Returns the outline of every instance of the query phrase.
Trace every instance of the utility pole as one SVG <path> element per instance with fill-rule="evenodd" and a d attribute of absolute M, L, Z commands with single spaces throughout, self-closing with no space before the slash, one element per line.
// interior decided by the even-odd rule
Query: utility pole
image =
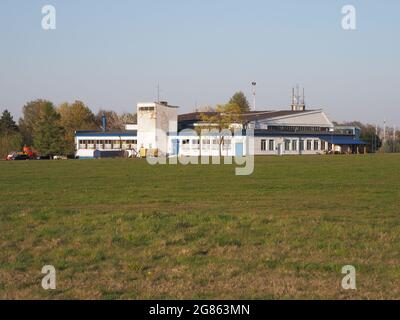
<path fill-rule="evenodd" d="M 386 139 L 386 116 L 384 119 L 384 130 L 383 139 L 383 143 L 385 143 Z"/>
<path fill-rule="evenodd" d="M 253 81 L 252 83 L 253 103 L 253 108 L 255 112 L 256 110 L 256 85 L 257 85 L 256 81 Z"/>

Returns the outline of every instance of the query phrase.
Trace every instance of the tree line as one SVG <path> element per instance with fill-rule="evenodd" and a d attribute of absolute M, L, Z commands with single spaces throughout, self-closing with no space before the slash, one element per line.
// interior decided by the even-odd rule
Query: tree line
<path fill-rule="evenodd" d="M 102 126 L 102 117 L 107 116 L 107 129 L 111 131 L 118 131 L 123 130 L 126 123 L 136 123 L 136 114 L 126 113 L 121 114 L 108 110 L 100 110 L 95 114 L 81 100 L 70 103 L 65 102 L 56 107 L 53 103 L 47 100 L 38 99 L 25 104 L 22 111 L 22 115 L 17 124 L 8 110 L 3 111 L 0 120 L 0 157 L 4 158 L 9 152 L 19 150 L 25 145 L 33 147 L 38 152 L 43 155 L 71 154 L 75 152 L 74 136 L 76 131 L 85 130 L 100 130 Z M 250 112 L 250 104 L 243 92 L 236 92 L 226 104 L 219 105 L 214 108 L 208 107 L 203 108 L 201 117 L 203 122 L 217 124 L 220 130 L 228 128 L 232 122 L 240 123 L 240 114 Z M 382 141 L 382 129 L 375 126 L 358 122 L 347 122 L 342 125 L 353 125 L 361 128 L 361 140 L 368 142 L 371 152 L 400 152 L 400 145 L 397 133 L 393 130 L 392 135 L 388 129 L 386 141 Z M 215 111 L 215 113 L 205 112 L 206 111 Z"/>
<path fill-rule="evenodd" d="M 19 151 L 25 145 L 33 147 L 39 153 L 43 155 L 72 154 L 76 151 L 74 141 L 75 131 L 84 130 L 100 130 L 102 127 L 102 117 L 107 116 L 107 129 L 111 131 L 124 130 L 124 124 L 136 122 L 136 114 L 127 113 L 119 114 L 113 111 L 107 110 L 101 110 L 95 114 L 81 101 L 76 101 L 72 103 L 65 102 L 56 107 L 51 101 L 39 99 L 25 103 L 22 111 L 22 115 L 17 124 L 8 110 L 3 110 L 0 120 L 0 157 L 3 158 L 11 151 Z"/>

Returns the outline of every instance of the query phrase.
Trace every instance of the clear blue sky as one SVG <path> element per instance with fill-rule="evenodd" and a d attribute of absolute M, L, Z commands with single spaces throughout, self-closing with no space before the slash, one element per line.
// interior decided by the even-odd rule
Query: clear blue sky
<path fill-rule="evenodd" d="M 309 106 L 313 108 L 323 107 L 334 120 L 359 120 L 373 123 L 382 122 L 385 115 L 389 124 L 400 125 L 400 0 L 350 0 L 346 1 L 326 0 L 240 0 L 148 0 L 144 1 L 58 0 L 0 0 L 0 109 L 8 108 L 17 118 L 25 101 L 44 97 L 57 104 L 66 101 L 82 100 L 95 111 L 102 108 L 133 112 L 138 101 L 155 101 L 157 81 L 161 88 L 161 98 L 182 107 L 181 112 L 192 111 L 196 105 L 214 105 L 225 101 L 237 90 L 243 90 L 251 101 L 250 83 L 253 79 L 258 81 L 258 109 L 286 109 L 290 103 L 291 87 L 297 83 L 305 86 Z M 346 4 L 353 4 L 357 10 L 357 31 L 344 31 L 341 27 L 341 7 Z M 57 12 L 57 30 L 44 32 L 41 27 L 41 7 L 47 4 L 55 5 Z"/>

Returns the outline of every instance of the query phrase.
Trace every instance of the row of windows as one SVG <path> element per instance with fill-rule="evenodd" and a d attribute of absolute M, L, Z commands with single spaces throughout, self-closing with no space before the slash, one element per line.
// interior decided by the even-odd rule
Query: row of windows
<path fill-rule="evenodd" d="M 326 142 L 324 141 L 319 142 L 319 140 L 293 140 L 285 139 L 284 144 L 285 151 L 296 151 L 300 150 L 298 149 L 299 147 L 301 152 L 305 150 L 309 151 L 314 150 L 326 150 Z M 274 151 L 275 149 L 275 140 L 270 139 L 272 140 L 268 140 L 268 151 Z M 267 140 L 261 140 L 261 151 L 267 151 Z M 298 147 L 298 143 L 299 141 L 299 145 Z"/>
<path fill-rule="evenodd" d="M 220 144 L 221 141 L 219 140 L 215 140 L 215 139 L 211 141 L 210 139 L 203 139 L 202 142 L 203 145 L 208 145 L 212 143 L 212 144 L 216 145 Z M 182 145 L 189 145 L 190 143 L 190 139 L 185 139 L 181 141 Z M 200 145 L 200 141 L 199 139 L 195 139 L 191 141 L 192 143 L 192 145 Z M 231 140 L 224 140 L 223 139 L 222 144 L 231 144 Z"/>
<path fill-rule="evenodd" d="M 153 111 L 156 109 L 153 107 L 141 107 L 140 106 L 139 111 Z"/>
<path fill-rule="evenodd" d="M 220 141 L 218 140 L 203 139 L 200 144 L 200 139 L 194 139 L 196 140 L 191 140 L 192 144 L 192 149 L 195 150 L 199 150 L 201 145 L 202 150 L 209 150 L 211 146 L 213 150 L 217 150 L 219 149 Z M 190 139 L 185 139 L 181 141 L 182 145 L 182 149 L 186 151 L 190 149 Z M 222 148 L 226 150 L 231 149 L 232 141 L 230 140 L 225 140 L 220 144 L 222 144 Z"/>
<path fill-rule="evenodd" d="M 275 141 L 273 140 L 269 140 L 268 143 L 268 150 L 270 151 L 274 151 L 275 149 Z M 266 151 L 267 149 L 267 140 L 261 140 L 261 149 L 262 151 Z"/>
<path fill-rule="evenodd" d="M 289 132 L 328 132 L 330 128 L 326 127 L 320 127 L 296 126 L 268 126 L 268 131 L 272 131 L 274 132 L 278 131 Z"/>
<path fill-rule="evenodd" d="M 79 144 L 89 145 L 93 145 L 98 144 L 96 145 L 112 144 L 116 145 L 123 144 L 137 144 L 137 140 L 79 140 Z"/>

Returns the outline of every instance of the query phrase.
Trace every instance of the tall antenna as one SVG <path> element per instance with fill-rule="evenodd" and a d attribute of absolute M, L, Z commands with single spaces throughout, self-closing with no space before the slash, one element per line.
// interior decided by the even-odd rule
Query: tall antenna
<path fill-rule="evenodd" d="M 292 108 L 294 111 L 295 105 L 295 87 L 292 87 Z"/>
<path fill-rule="evenodd" d="M 254 81 L 252 82 L 253 94 L 253 108 L 255 112 L 256 110 L 256 85 L 257 85 L 256 81 Z"/>
<path fill-rule="evenodd" d="M 157 101 L 159 104 L 160 100 L 160 86 L 158 81 L 157 83 Z"/>
<path fill-rule="evenodd" d="M 386 116 L 384 119 L 384 127 L 383 142 L 387 141 L 386 140 Z"/>

